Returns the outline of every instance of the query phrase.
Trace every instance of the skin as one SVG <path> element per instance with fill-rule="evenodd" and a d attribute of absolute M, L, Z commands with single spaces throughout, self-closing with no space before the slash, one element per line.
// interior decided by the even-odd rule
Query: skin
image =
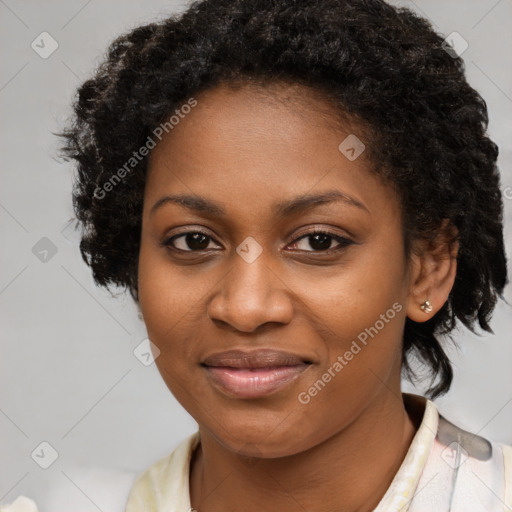
<path fill-rule="evenodd" d="M 139 302 L 150 339 L 161 351 L 156 363 L 169 389 L 200 426 L 201 443 L 191 461 L 190 491 L 192 507 L 201 512 L 231 511 L 302 510 L 370 511 L 378 504 L 400 466 L 421 419 L 406 410 L 400 389 L 401 341 L 406 316 L 420 322 L 429 319 L 446 301 L 455 276 L 456 258 L 442 243 L 427 249 L 419 246 L 409 261 L 405 260 L 400 203 L 393 190 L 372 173 L 367 151 L 351 162 L 337 148 L 351 132 L 364 138 L 357 126 L 335 126 L 327 101 L 311 89 L 283 85 L 269 89 L 218 87 L 197 96 L 198 104 L 162 140 L 150 155 L 144 201 L 139 268 Z M 269 397 L 242 399 L 225 395 L 213 386 L 199 363 L 212 353 L 237 348 L 273 347 L 306 356 L 314 363 L 297 379 Z M 298 401 L 298 394 L 308 390 L 365 329 L 371 326 L 397 302 L 402 308 L 307 405 Z M 362 203 L 360 208 L 342 200 L 319 204 L 282 218 L 273 213 L 274 204 L 303 195 L 336 190 Z M 195 194 L 225 208 L 225 216 L 197 211 L 169 201 L 152 212 L 155 203 L 166 194 Z M 170 236 L 201 231 L 207 234 L 205 250 L 193 252 L 183 236 L 173 242 L 183 253 L 160 244 Z M 333 237 L 328 251 L 315 250 L 314 241 L 304 235 L 314 227 L 352 241 L 345 248 Z M 254 262 L 248 264 L 235 250 L 250 235 L 264 250 Z M 429 315 L 418 307 L 429 297 L 434 309 Z"/>

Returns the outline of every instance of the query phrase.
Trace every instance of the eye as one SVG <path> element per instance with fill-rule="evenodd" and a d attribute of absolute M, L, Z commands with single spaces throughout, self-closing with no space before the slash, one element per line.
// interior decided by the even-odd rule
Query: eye
<path fill-rule="evenodd" d="M 308 252 L 325 252 L 329 251 L 333 252 L 354 244 L 351 240 L 331 232 L 316 230 L 306 234 L 297 239 L 293 244 L 297 249 Z M 332 251 L 333 247 L 332 248 L 333 241 L 339 245 Z M 307 249 L 309 245 L 312 250 Z M 300 247 L 301 243 L 303 247 Z"/>
<path fill-rule="evenodd" d="M 212 238 L 204 233 L 198 231 L 196 232 L 188 232 L 173 236 L 163 241 L 161 245 L 184 252 L 193 252 L 211 249 L 213 247 L 209 247 Z"/>
<path fill-rule="evenodd" d="M 335 252 L 353 244 L 351 240 L 331 232 L 319 230 L 318 229 L 302 236 L 295 240 L 291 248 L 306 252 Z M 212 237 L 200 231 L 192 231 L 169 237 L 164 240 L 161 245 L 180 252 L 187 252 L 191 253 L 213 249 L 210 245 L 213 241 Z M 333 251 L 333 242 L 338 244 Z"/>

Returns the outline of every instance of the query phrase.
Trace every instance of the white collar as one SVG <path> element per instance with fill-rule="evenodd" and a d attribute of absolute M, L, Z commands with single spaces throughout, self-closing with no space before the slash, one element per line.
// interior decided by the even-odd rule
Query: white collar
<path fill-rule="evenodd" d="M 200 441 L 200 435 L 199 430 L 181 442 L 172 454 L 159 460 L 137 479 L 130 493 L 125 512 L 138 512 L 142 510 L 154 512 L 187 512 L 191 511 L 189 484 L 190 462 L 195 449 Z M 374 512 L 405 512 L 407 504 L 411 499 L 413 495 L 433 444 L 437 430 L 439 417 L 436 407 L 430 400 L 414 395 L 406 395 L 407 399 L 425 407 L 420 427 L 416 433 L 404 460 L 386 493 Z"/>

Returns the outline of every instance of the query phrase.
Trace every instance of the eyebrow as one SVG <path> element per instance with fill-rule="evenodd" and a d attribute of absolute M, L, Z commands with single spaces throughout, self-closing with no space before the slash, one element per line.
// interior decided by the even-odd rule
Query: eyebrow
<path fill-rule="evenodd" d="M 337 190 L 331 190 L 316 194 L 306 194 L 275 204 L 273 210 L 275 215 L 282 218 L 301 213 L 312 208 L 322 205 L 337 202 L 341 202 L 361 209 L 369 213 L 369 211 L 365 205 L 356 199 Z M 167 195 L 160 198 L 152 207 L 149 215 L 152 216 L 156 210 L 166 204 L 171 203 L 179 205 L 194 211 L 206 214 L 215 215 L 222 217 L 226 216 L 226 212 L 223 207 L 203 197 L 192 194 L 180 194 L 178 195 Z"/>

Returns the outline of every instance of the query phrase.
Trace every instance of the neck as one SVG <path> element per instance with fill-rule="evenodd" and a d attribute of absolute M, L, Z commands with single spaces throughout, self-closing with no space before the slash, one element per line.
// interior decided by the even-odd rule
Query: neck
<path fill-rule="evenodd" d="M 382 498 L 403 461 L 419 423 L 420 418 L 409 418 L 399 391 L 395 394 L 384 387 L 365 410 L 346 428 L 336 433 L 319 445 L 294 455 L 272 459 L 257 458 L 248 463 L 222 445 L 204 429 L 200 428 L 201 442 L 191 461 L 190 484 L 191 506 L 199 512 L 218 512 L 228 510 L 243 510 L 250 512 L 278 509 L 282 512 L 294 512 L 298 509 L 316 510 L 320 508 L 345 512 L 363 512 L 373 510 Z"/>

